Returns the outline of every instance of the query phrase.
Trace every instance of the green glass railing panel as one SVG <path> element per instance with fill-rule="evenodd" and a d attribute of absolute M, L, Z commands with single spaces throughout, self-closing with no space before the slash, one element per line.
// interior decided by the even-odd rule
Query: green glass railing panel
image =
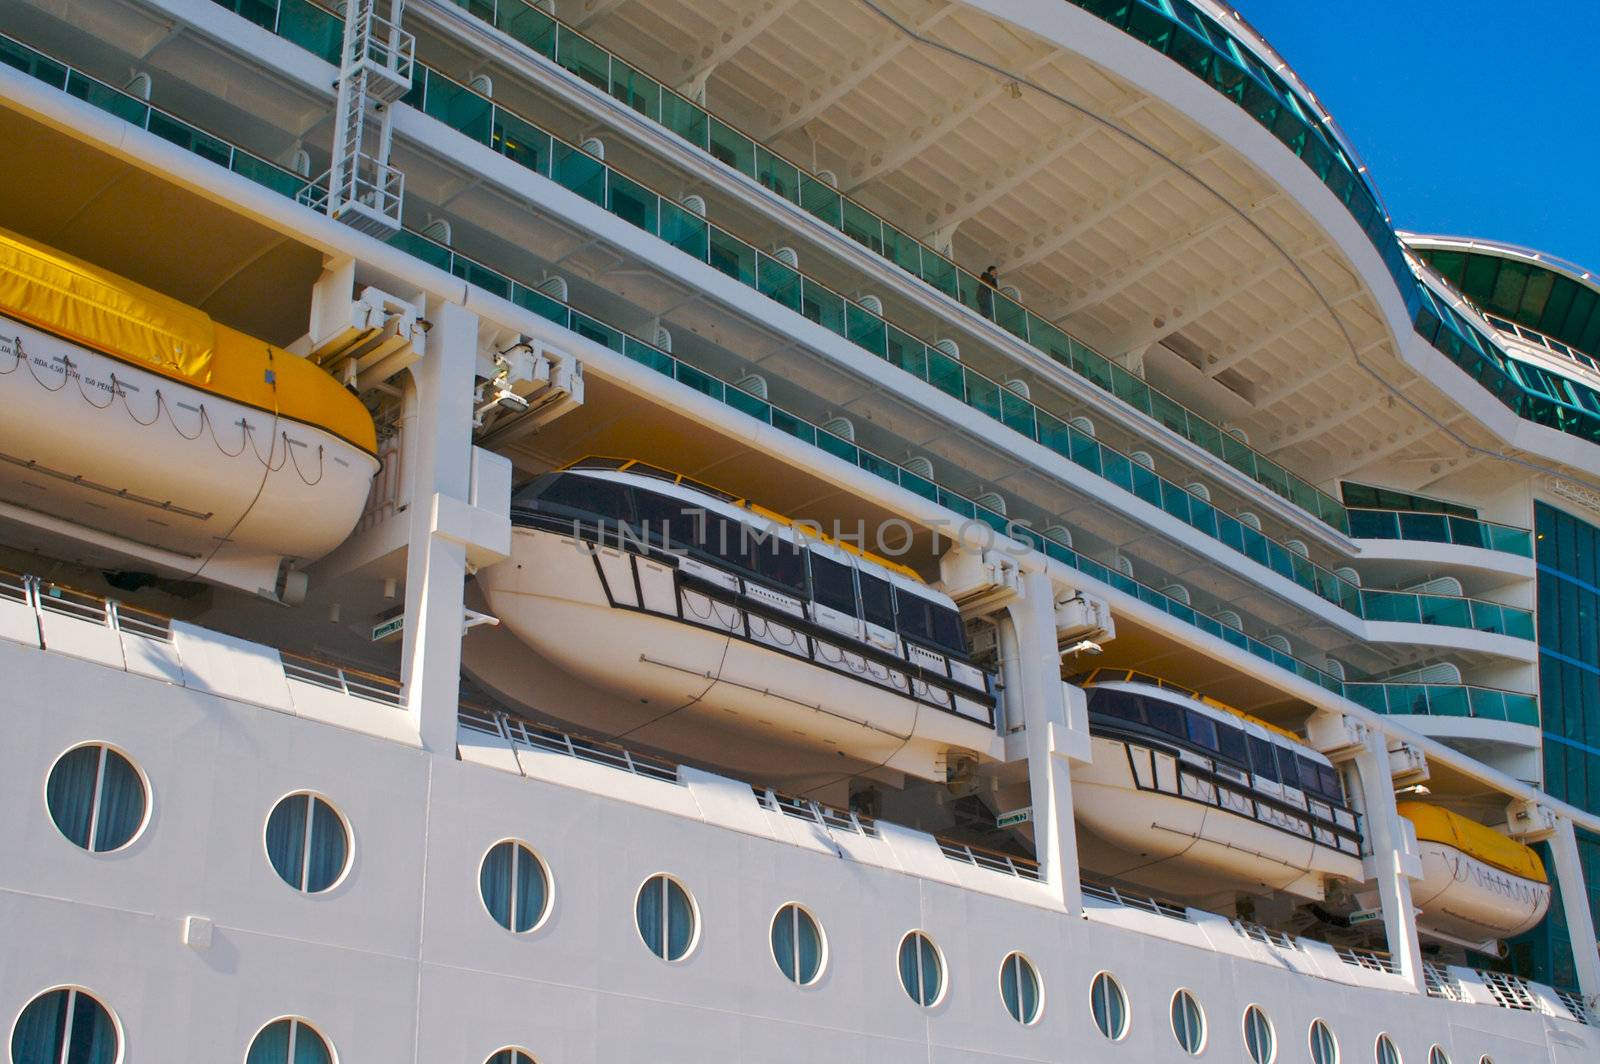
<path fill-rule="evenodd" d="M 750 287 L 757 287 L 757 254 L 755 249 L 715 227 L 709 227 L 709 264 L 721 272 Z M 762 262 L 772 262 L 776 267 L 783 265 L 765 256 L 761 256 Z"/>
<path fill-rule="evenodd" d="M 822 326 L 837 335 L 846 336 L 846 302 L 842 297 L 808 278 L 803 278 L 801 312 L 804 317 Z"/>
<path fill-rule="evenodd" d="M 660 200 L 659 233 L 662 239 L 679 250 L 701 261 L 710 262 L 709 228 L 704 219 L 686 209 L 665 200 Z"/>
<path fill-rule="evenodd" d="M 709 121 L 709 152 L 716 159 L 733 169 L 750 177 L 755 178 L 755 147 L 751 139 L 712 116 Z"/>
<path fill-rule="evenodd" d="M 528 169 L 547 177 L 551 175 L 551 160 L 553 141 L 551 135 L 520 118 L 500 109 L 495 110 L 491 146 L 498 152 Z"/>
<path fill-rule="evenodd" d="M 964 382 L 967 373 L 958 361 L 932 349 L 925 349 L 925 355 L 927 364 L 926 379 L 936 387 L 959 400 L 966 401 Z"/>
<path fill-rule="evenodd" d="M 230 167 L 232 148 L 228 143 L 157 111 L 150 111 L 146 128 L 152 133 L 194 154 L 225 167 Z"/>
<path fill-rule="evenodd" d="M 275 33 L 338 67 L 343 43 L 343 25 L 341 19 L 308 0 L 281 0 Z"/>
<path fill-rule="evenodd" d="M 557 39 L 556 62 L 582 79 L 602 91 L 610 92 L 610 54 L 598 45 L 577 33 L 560 32 Z"/>
<path fill-rule="evenodd" d="M 674 93 L 666 92 L 662 94 L 661 109 L 661 123 L 673 133 L 703 151 L 708 150 L 710 122 L 707 112 Z"/>
<path fill-rule="evenodd" d="M 660 198 L 642 186 L 613 171 L 608 175 L 608 196 L 607 209 L 613 214 L 639 228 L 653 234 L 659 234 L 659 218 Z"/>
<path fill-rule="evenodd" d="M 843 197 L 834 189 L 822 182 L 802 174 L 799 178 L 799 203 L 807 211 L 830 226 L 837 229 L 843 227 Z"/>
<path fill-rule="evenodd" d="M 603 162 L 572 146 L 556 140 L 552 152 L 551 178 L 564 188 L 601 207 L 606 206 L 606 190 L 608 169 Z"/>
<path fill-rule="evenodd" d="M 612 96 L 651 120 L 660 123 L 662 114 L 661 108 L 663 93 L 660 84 L 622 61 L 613 59 L 610 70 L 610 91 Z"/>
<path fill-rule="evenodd" d="M 762 294 L 791 310 L 799 311 L 802 303 L 802 279 L 799 272 L 770 256 L 760 255 L 758 259 L 757 288 Z"/>
<path fill-rule="evenodd" d="M 851 301 L 845 305 L 846 319 L 846 336 L 852 343 L 882 358 L 888 358 L 888 327 L 882 320 Z"/>
<path fill-rule="evenodd" d="M 66 77 L 65 88 L 67 93 L 97 108 L 132 124 L 144 127 L 150 113 L 149 105 L 131 96 L 103 84 L 76 71 L 70 71 Z"/>
<path fill-rule="evenodd" d="M 724 398 L 725 391 L 723 382 L 680 361 L 675 364 L 675 379 L 693 389 L 720 401 Z"/>
<path fill-rule="evenodd" d="M 755 149 L 755 176 L 758 182 L 781 197 L 792 202 L 797 202 L 799 195 L 799 171 L 797 167 L 771 152 L 763 146 L 756 144 Z"/>

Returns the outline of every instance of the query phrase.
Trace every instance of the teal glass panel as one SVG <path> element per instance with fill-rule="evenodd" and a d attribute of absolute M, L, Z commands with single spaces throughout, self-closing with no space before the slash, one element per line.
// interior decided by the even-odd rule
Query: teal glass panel
<path fill-rule="evenodd" d="M 512 302 L 565 327 L 569 321 L 569 311 L 563 304 L 542 293 L 527 288 L 521 285 L 516 285 L 511 296 Z"/>
<path fill-rule="evenodd" d="M 1003 387 L 1000 389 L 1001 405 L 1001 420 L 1009 427 L 1031 439 L 1035 438 L 1036 429 L 1033 404 L 1009 388 Z"/>
<path fill-rule="evenodd" d="M 808 278 L 802 281 L 802 314 L 837 335 L 845 335 L 845 302 L 842 297 Z"/>
<path fill-rule="evenodd" d="M 845 198 L 842 205 L 842 228 L 845 233 L 860 244 L 881 255 L 885 253 L 885 246 L 883 234 L 883 224 L 874 214 L 852 201 Z"/>
<path fill-rule="evenodd" d="M 571 327 L 573 331 L 610 349 L 619 353 L 625 353 L 625 335 L 618 330 L 585 315 L 574 312 L 571 316 Z"/>
<path fill-rule="evenodd" d="M 963 368 L 959 362 L 935 350 L 927 349 L 926 353 L 928 362 L 927 380 L 943 391 L 959 399 L 965 400 L 963 385 Z"/>
<path fill-rule="evenodd" d="M 770 422 L 772 411 L 771 405 L 757 397 L 729 385 L 725 390 L 725 402 L 733 408 L 764 422 Z"/>
<path fill-rule="evenodd" d="M 143 128 L 151 111 L 148 105 L 128 95 L 87 77 L 74 70 L 68 73 L 66 80 L 66 91 L 71 95 L 95 107 L 129 123 Z"/>
<path fill-rule="evenodd" d="M 886 223 L 882 227 L 882 236 L 886 255 L 897 265 L 918 277 L 922 277 L 922 249 L 920 243 Z"/>
<path fill-rule="evenodd" d="M 280 194 L 291 197 L 297 196 L 307 185 L 306 179 L 242 151 L 235 150 L 231 164 L 233 171 Z"/>
<path fill-rule="evenodd" d="M 1001 388 L 993 382 L 977 374 L 966 373 L 966 386 L 967 402 L 982 413 L 998 420 L 1001 416 L 1000 399 Z"/>
<path fill-rule="evenodd" d="M 716 269 L 748 286 L 756 287 L 757 255 L 755 249 L 715 227 L 708 227 L 709 247 L 709 263 Z"/>
<path fill-rule="evenodd" d="M 843 221 L 843 199 L 837 191 L 824 183 L 803 174 L 799 176 L 799 202 L 802 207 L 816 217 L 835 228 L 841 228 Z"/>
<path fill-rule="evenodd" d="M 709 118 L 705 110 L 675 93 L 663 90 L 661 101 L 661 121 L 664 126 L 691 144 L 705 151 L 709 146 Z"/>
<path fill-rule="evenodd" d="M 559 35 L 556 59 L 559 64 L 602 91 L 610 91 L 610 55 L 594 43 L 575 33 L 563 32 Z"/>
<path fill-rule="evenodd" d="M 341 19 L 307 0 L 281 0 L 276 34 L 337 66 L 343 45 L 343 27 Z"/>
<path fill-rule="evenodd" d="M 749 138 L 714 117 L 710 117 L 709 148 L 711 154 L 726 165 L 751 177 L 756 177 L 755 158 L 755 145 Z"/>
<path fill-rule="evenodd" d="M 675 364 L 675 378 L 680 382 L 695 390 L 721 401 L 724 395 L 724 384 L 714 377 L 680 361 Z"/>
<path fill-rule="evenodd" d="M 523 3 L 518 0 L 505 0 L 497 4 L 494 24 L 509 36 L 552 59 L 556 56 L 557 24 L 551 17 L 530 4 Z"/>
<path fill-rule="evenodd" d="M 769 255 L 760 255 L 758 261 L 758 287 L 762 294 L 788 308 L 797 311 L 801 309 L 802 279 L 798 272 Z"/>
<path fill-rule="evenodd" d="M 709 261 L 709 239 L 708 226 L 705 220 L 692 212 L 668 201 L 660 200 L 659 232 L 662 239 L 681 251 L 702 262 Z"/>
<path fill-rule="evenodd" d="M 880 357 L 886 357 L 888 353 L 888 327 L 882 319 L 852 302 L 846 304 L 846 333 L 849 340 L 856 345 Z"/>
<path fill-rule="evenodd" d="M 756 180 L 780 196 L 794 202 L 799 201 L 799 170 L 795 167 L 757 143 L 755 151 Z"/>
<path fill-rule="evenodd" d="M 425 71 L 424 112 L 456 130 L 482 143 L 489 144 L 492 140 L 494 106 L 490 101 L 463 86 L 442 77 L 431 71 Z"/>
<path fill-rule="evenodd" d="M 928 348 L 921 341 L 889 324 L 886 328 L 887 350 L 887 357 L 890 362 L 921 380 L 929 380 Z"/>
<path fill-rule="evenodd" d="M 178 146 L 212 162 L 225 167 L 230 166 L 232 147 L 225 142 L 161 112 L 152 110 L 147 127 L 149 131 Z"/>
<path fill-rule="evenodd" d="M 609 175 L 607 208 L 610 212 L 637 227 L 653 235 L 657 233 L 659 199 L 656 194 L 613 170 Z"/>
<path fill-rule="evenodd" d="M 625 337 L 623 353 L 629 358 L 663 374 L 672 375 L 674 360 L 668 355 L 632 337 Z"/>
<path fill-rule="evenodd" d="M 453 256 L 450 269 L 454 275 L 495 294 L 509 299 L 512 293 L 512 285 L 510 280 L 497 272 L 461 256 Z"/>
<path fill-rule="evenodd" d="M 552 146 L 551 136 L 524 120 L 499 108 L 495 110 L 492 146 L 496 151 L 528 169 L 548 177 L 550 173 Z"/>
<path fill-rule="evenodd" d="M 606 198 L 606 167 L 602 162 L 574 147 L 555 140 L 552 153 L 552 177 L 557 183 L 597 205 L 604 207 Z"/>
<path fill-rule="evenodd" d="M 616 98 L 652 120 L 660 121 L 663 89 L 659 83 L 620 60 L 613 59 L 610 71 L 610 92 Z"/>

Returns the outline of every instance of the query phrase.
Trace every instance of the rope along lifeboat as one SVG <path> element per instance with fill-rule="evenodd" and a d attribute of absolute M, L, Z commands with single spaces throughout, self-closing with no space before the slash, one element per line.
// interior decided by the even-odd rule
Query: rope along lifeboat
<path fill-rule="evenodd" d="M 87 565 L 139 564 L 170 576 L 204 579 L 249 591 L 276 594 L 290 583 L 289 566 L 322 557 L 347 537 L 361 513 L 376 466 L 374 422 L 359 400 L 312 363 L 214 322 L 203 311 L 0 229 L 0 518 L 13 529 L 15 543 L 74 541 Z"/>
<path fill-rule="evenodd" d="M 1361 881 L 1361 837 L 1339 775 L 1329 760 L 1291 733 L 1164 680 L 1127 670 L 1099 669 L 1075 681 L 1086 688 L 1093 763 L 1073 770 L 1074 815 L 1092 837 L 1079 844 L 1085 866 L 1096 872 L 1187 899 L 1277 890 L 1316 900 L 1324 898 L 1329 878 Z"/>
<path fill-rule="evenodd" d="M 989 751 L 995 742 L 992 676 L 969 664 L 960 617 L 951 599 L 922 583 L 910 569 L 830 540 L 726 493 L 634 460 L 589 459 L 540 478 L 514 497 L 512 554 L 476 576 L 492 611 L 516 638 L 589 684 L 639 705 L 650 730 L 644 740 L 668 748 L 680 715 L 775 729 L 829 755 L 841 753 L 924 778 L 943 780 L 949 750 Z"/>
<path fill-rule="evenodd" d="M 1412 885 L 1413 901 L 1422 914 L 1418 924 L 1422 929 L 1450 939 L 1477 944 L 1488 940 L 1510 938 L 1534 927 L 1545 916 L 1552 895 L 1545 869 L 1537 854 L 1529 847 L 1489 827 L 1438 806 L 1417 802 L 1402 802 L 1396 808 L 1416 829 L 1424 877 Z"/>

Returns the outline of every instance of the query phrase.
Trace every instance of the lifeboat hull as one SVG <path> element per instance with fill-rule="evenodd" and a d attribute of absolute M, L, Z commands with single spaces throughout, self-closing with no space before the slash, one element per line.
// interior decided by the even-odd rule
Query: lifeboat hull
<path fill-rule="evenodd" d="M 1423 877 L 1412 885 L 1413 902 L 1422 913 L 1418 925 L 1453 939 L 1474 942 L 1512 937 L 1535 927 L 1548 911 L 1552 891 L 1548 883 L 1516 875 L 1482 861 L 1445 842 L 1423 840 L 1419 842 Z"/>
<path fill-rule="evenodd" d="M 784 740 L 798 739 L 928 779 L 943 779 L 945 750 L 955 748 L 993 754 L 997 739 L 990 723 L 929 705 L 907 694 L 906 677 L 847 650 L 678 585 L 672 565 L 542 529 L 514 528 L 511 557 L 477 574 L 489 607 L 504 627 L 546 659 L 600 689 L 641 703 L 646 721 L 681 713 L 779 730 Z M 639 739 L 654 743 L 666 729 L 646 726 Z M 582 725 L 581 706 L 571 719 Z M 560 707 L 540 705 L 541 710 L 560 712 Z"/>
<path fill-rule="evenodd" d="M 1324 896 L 1327 877 L 1361 880 L 1360 858 L 1294 833 L 1286 816 L 1282 825 L 1253 819 L 1249 800 L 1218 791 L 1215 786 L 1179 772 L 1180 757 L 1096 735 L 1091 764 L 1073 771 L 1073 798 L 1076 820 L 1097 838 L 1084 846 L 1084 863 L 1091 871 L 1181 898 L 1192 899 L 1230 891 L 1282 891 L 1317 900 Z"/>
<path fill-rule="evenodd" d="M 326 555 L 350 534 L 364 507 L 377 459 L 323 428 L 287 419 L 116 359 L 5 317 L 0 320 L 0 515 L 14 525 L 81 543 L 88 558 L 122 558 L 177 576 L 201 578 L 251 591 L 273 591 L 284 561 L 307 562 Z"/>

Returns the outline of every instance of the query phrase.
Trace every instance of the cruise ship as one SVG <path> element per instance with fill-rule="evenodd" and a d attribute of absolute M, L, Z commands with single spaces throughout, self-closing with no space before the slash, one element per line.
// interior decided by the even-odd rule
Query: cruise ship
<path fill-rule="evenodd" d="M 5 0 L 0 13 L 0 667 L 6 691 L 0 775 L 0 1032 L 8 1064 L 611 1064 L 616 1061 L 1368 1064 L 1593 1064 L 1600 1049 L 1600 277 L 1555 255 L 1474 235 L 1409 232 L 1316 92 L 1231 5 L 1187 0 Z"/>

